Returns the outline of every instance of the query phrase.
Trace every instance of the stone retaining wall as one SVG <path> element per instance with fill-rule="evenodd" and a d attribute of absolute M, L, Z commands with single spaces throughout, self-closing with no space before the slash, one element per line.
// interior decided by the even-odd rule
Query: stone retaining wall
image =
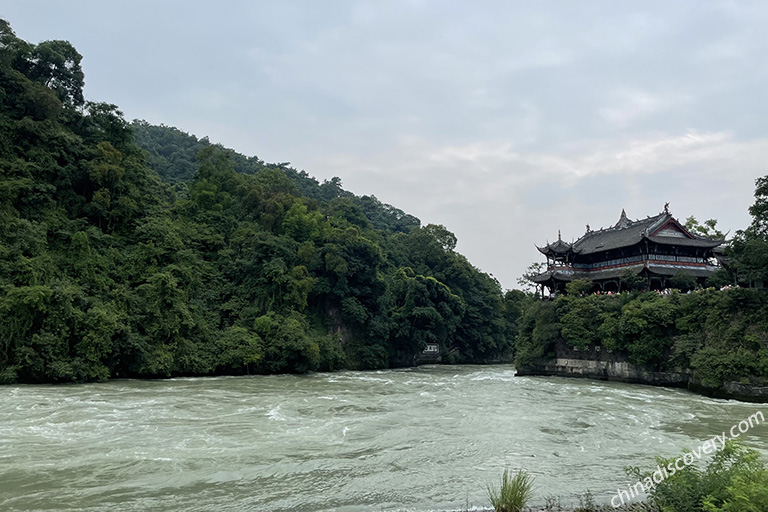
<path fill-rule="evenodd" d="M 720 398 L 733 399 L 752 402 L 768 403 L 768 387 L 755 386 L 748 384 L 733 382 L 726 382 L 721 388 L 709 388 L 692 378 L 690 372 L 651 372 L 625 361 L 621 361 L 614 357 L 609 360 L 603 360 L 581 359 L 569 357 L 560 357 L 528 367 L 518 369 L 517 376 L 556 376 L 586 378 L 661 386 L 685 388 L 704 395 Z"/>

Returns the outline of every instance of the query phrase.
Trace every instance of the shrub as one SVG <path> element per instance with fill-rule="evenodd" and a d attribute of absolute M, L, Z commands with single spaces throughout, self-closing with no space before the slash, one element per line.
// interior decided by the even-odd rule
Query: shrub
<path fill-rule="evenodd" d="M 506 468 L 503 473 L 500 489 L 498 491 L 490 486 L 488 486 L 488 492 L 490 500 L 495 512 L 521 512 L 533 495 L 533 481 L 532 477 L 522 470 L 518 471 L 513 477 Z"/>
<path fill-rule="evenodd" d="M 670 278 L 669 283 L 672 288 L 676 288 L 685 291 L 691 290 L 695 288 L 697 284 L 696 279 L 692 276 L 681 271 L 679 271 Z"/>
<path fill-rule="evenodd" d="M 687 465 L 659 483 L 648 492 L 650 502 L 666 512 L 763 512 L 768 510 L 768 469 L 757 451 L 746 447 L 738 440 L 730 440 L 722 450 L 717 452 L 703 470 L 693 465 Z M 641 481 L 652 476 L 652 473 L 641 473 L 638 468 L 628 468 L 627 473 Z M 656 458 L 659 467 L 667 467 L 677 459 Z"/>
<path fill-rule="evenodd" d="M 561 336 L 568 344 L 583 351 L 587 346 L 599 342 L 598 333 L 604 301 L 599 301 L 599 297 L 591 296 L 581 299 L 563 299 L 558 303 L 561 307 L 559 311 L 565 311 L 560 320 L 561 326 Z"/>
<path fill-rule="evenodd" d="M 734 283 L 734 280 L 731 274 L 728 270 L 724 268 L 720 268 L 708 277 L 706 281 L 706 286 L 709 287 L 720 288 Z"/>
<path fill-rule="evenodd" d="M 704 512 L 763 512 L 768 509 L 768 471 L 763 470 L 759 474 L 748 476 L 735 476 L 727 490 L 726 496 L 721 505 L 707 497 L 704 501 Z"/>
<path fill-rule="evenodd" d="M 577 279 L 566 284 L 566 294 L 570 296 L 577 296 L 588 293 L 591 291 L 595 284 L 590 280 L 586 279 Z"/>
<path fill-rule="evenodd" d="M 621 290 L 638 291 L 644 289 L 647 285 L 647 281 L 645 277 L 640 276 L 634 272 L 630 269 L 626 269 L 622 274 L 620 278 Z"/>
<path fill-rule="evenodd" d="M 555 357 L 555 346 L 560 336 L 560 327 L 554 303 L 547 301 L 535 301 L 526 308 L 518 324 L 519 331 L 515 345 L 515 366 L 519 369 L 525 368 L 540 360 Z"/>

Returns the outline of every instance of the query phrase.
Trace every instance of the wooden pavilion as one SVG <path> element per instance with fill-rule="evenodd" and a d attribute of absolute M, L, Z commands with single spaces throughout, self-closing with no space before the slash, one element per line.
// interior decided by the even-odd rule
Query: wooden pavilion
<path fill-rule="evenodd" d="M 540 286 L 543 295 L 545 286 L 552 294 L 563 292 L 567 283 L 577 279 L 587 279 L 592 281 L 597 289 L 606 292 L 619 292 L 622 287 L 622 278 L 629 271 L 645 279 L 648 289 L 663 289 L 669 287 L 672 276 L 681 273 L 693 276 L 700 285 L 720 267 L 714 250 L 724 243 L 725 239 L 712 239 L 691 233 L 669 213 L 668 203 L 660 214 L 640 220 L 630 220 L 623 209 L 617 223 L 611 227 L 594 231 L 587 226 L 587 232 L 573 243 L 563 241 L 558 231 L 558 241 L 537 248 L 547 259 L 547 270 L 531 279 Z"/>

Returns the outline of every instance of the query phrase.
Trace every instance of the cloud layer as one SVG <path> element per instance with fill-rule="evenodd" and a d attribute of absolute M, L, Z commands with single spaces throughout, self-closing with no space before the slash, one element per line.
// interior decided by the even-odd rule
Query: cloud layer
<path fill-rule="evenodd" d="M 667 201 L 679 217 L 717 218 L 726 230 L 746 227 L 754 179 L 766 173 L 766 69 L 763 65 L 768 7 L 763 2 L 651 1 L 633 5 L 613 1 L 525 3 L 483 0 L 469 3 L 437 0 L 252 2 L 243 0 L 216 4 L 187 1 L 108 3 L 86 0 L 67 5 L 35 0 L 8 0 L 0 10 L 25 40 L 68 39 L 84 54 L 88 98 L 118 103 L 128 116 L 176 126 L 269 161 L 289 161 L 321 179 L 337 176 L 355 193 L 372 194 L 430 222 L 444 224 L 459 236 L 459 250 L 510 288 L 527 265 L 539 257 L 533 245 L 555 237 L 559 228 L 566 238 L 580 237 L 587 222 L 594 228 L 614 223 L 623 207 L 632 218 L 658 213 Z"/>

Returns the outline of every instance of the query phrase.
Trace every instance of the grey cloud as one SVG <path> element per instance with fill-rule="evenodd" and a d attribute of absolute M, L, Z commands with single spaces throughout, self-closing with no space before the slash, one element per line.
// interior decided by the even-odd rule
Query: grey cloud
<path fill-rule="evenodd" d="M 25 40 L 68 39 L 84 54 L 88 99 L 116 102 L 129 116 L 169 124 L 269 161 L 289 161 L 321 179 L 337 175 L 356 193 L 373 194 L 430 222 L 443 223 L 460 237 L 459 247 L 473 262 L 511 287 L 526 265 L 539 256 L 532 245 L 555 237 L 558 227 L 570 238 L 583 232 L 585 223 L 609 225 L 624 206 L 632 217 L 655 214 L 667 200 L 680 216 L 717 217 L 726 229 L 746 226 L 754 178 L 765 173 L 766 66 L 762 66 L 768 6 L 759 1 L 727 2 L 702 1 L 625 3 L 612 1 L 527 3 L 500 1 L 234 1 L 218 3 L 138 0 L 130 3 L 7 0 L 1 12 Z"/>

